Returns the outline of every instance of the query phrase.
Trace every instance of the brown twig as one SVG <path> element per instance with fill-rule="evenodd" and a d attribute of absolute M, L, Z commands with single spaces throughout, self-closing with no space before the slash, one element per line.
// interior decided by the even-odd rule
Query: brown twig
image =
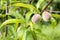
<path fill-rule="evenodd" d="M 49 12 L 60 13 L 60 11 L 54 11 L 46 10 Z"/>
<path fill-rule="evenodd" d="M 10 13 L 9 12 L 9 8 L 8 7 L 9 3 L 8 0 L 7 0 L 6 5 L 6 14 Z M 6 33 L 5 35 L 7 38 L 8 30 L 8 25 L 6 25 L 6 31 L 5 29 Z M 6 20 L 8 20 L 8 15 L 6 15 Z"/>
<path fill-rule="evenodd" d="M 52 3 L 53 0 L 49 0 L 48 4 L 46 5 L 44 9 L 42 10 L 40 14 L 41 14 L 45 11 L 44 10 L 46 10 L 48 6 Z"/>

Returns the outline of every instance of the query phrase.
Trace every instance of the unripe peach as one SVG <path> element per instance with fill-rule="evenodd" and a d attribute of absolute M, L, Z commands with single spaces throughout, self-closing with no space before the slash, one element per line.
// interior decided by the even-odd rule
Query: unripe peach
<path fill-rule="evenodd" d="M 40 14 L 36 14 L 32 16 L 32 22 L 34 23 L 38 22 L 41 18 Z"/>
<path fill-rule="evenodd" d="M 47 22 L 50 20 L 51 16 L 51 14 L 49 12 L 45 11 L 44 11 L 42 15 L 43 20 Z"/>

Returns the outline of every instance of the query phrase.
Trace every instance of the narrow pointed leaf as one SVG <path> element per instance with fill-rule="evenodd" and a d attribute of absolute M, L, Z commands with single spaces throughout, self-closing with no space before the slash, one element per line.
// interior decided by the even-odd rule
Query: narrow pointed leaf
<path fill-rule="evenodd" d="M 12 4 L 12 6 L 21 7 L 28 8 L 28 9 L 36 11 L 38 14 L 39 12 L 39 10 L 38 10 L 33 6 L 29 4 L 19 3 L 15 3 L 17 4 Z"/>
<path fill-rule="evenodd" d="M 15 23 L 15 24 L 18 23 L 24 23 L 24 21 L 20 19 L 10 19 L 8 20 L 7 20 L 1 24 L 0 28 L 8 24 Z"/>

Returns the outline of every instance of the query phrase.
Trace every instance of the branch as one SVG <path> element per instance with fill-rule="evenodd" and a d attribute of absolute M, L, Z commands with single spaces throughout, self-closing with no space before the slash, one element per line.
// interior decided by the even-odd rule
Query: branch
<path fill-rule="evenodd" d="M 51 10 L 53 11 L 47 10 L 49 12 L 60 13 L 60 11 L 55 11 Z"/>
<path fill-rule="evenodd" d="M 50 0 L 43 10 L 42 10 L 40 14 L 42 14 L 44 11 L 45 10 L 47 9 L 50 4 L 51 4 L 53 0 Z"/>

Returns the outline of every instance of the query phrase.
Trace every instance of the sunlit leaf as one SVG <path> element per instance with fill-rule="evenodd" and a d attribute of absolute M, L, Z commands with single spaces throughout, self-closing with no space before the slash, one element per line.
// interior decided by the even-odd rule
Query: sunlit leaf
<path fill-rule="evenodd" d="M 8 20 L 7 20 L 1 24 L 0 28 L 8 24 L 15 23 L 15 24 L 18 23 L 24 23 L 24 21 L 20 19 L 10 19 Z"/>
<path fill-rule="evenodd" d="M 38 9 L 44 0 L 38 0 L 37 4 L 36 5 L 36 6 Z"/>
<path fill-rule="evenodd" d="M 51 19 L 51 23 L 54 29 L 55 26 L 56 28 L 57 23 L 55 19 L 52 17 Z"/>
<path fill-rule="evenodd" d="M 52 16 L 58 19 L 60 19 L 60 15 L 56 14 L 52 14 Z"/>
<path fill-rule="evenodd" d="M 12 4 L 12 6 L 21 7 L 28 8 L 28 9 L 36 11 L 38 14 L 39 12 L 39 10 L 38 10 L 33 6 L 29 4 L 19 3 L 15 3 L 17 4 Z"/>
<path fill-rule="evenodd" d="M 20 26 L 19 28 L 18 26 L 17 32 L 17 36 L 19 40 L 22 40 L 23 37 L 25 32 L 25 27 L 24 26 Z"/>
<path fill-rule="evenodd" d="M 26 15 L 25 21 L 26 19 L 26 24 L 28 24 L 30 20 L 30 18 L 33 13 L 32 12 L 28 12 Z"/>

